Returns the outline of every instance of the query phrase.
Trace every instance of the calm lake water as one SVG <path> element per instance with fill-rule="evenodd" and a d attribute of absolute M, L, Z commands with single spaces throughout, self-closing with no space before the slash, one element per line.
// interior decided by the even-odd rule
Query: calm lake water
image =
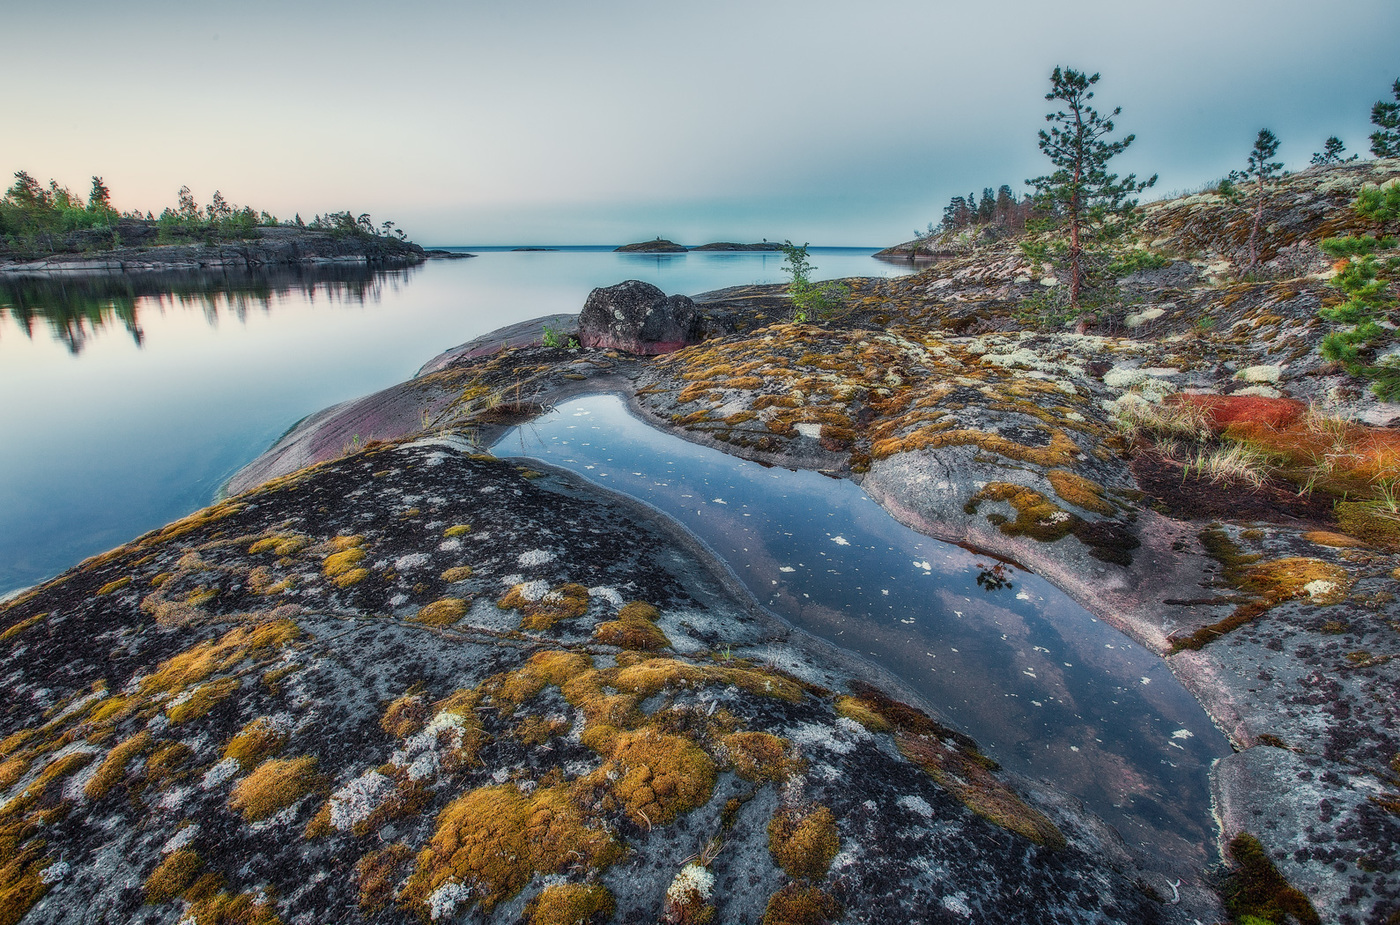
<path fill-rule="evenodd" d="M 1209 811 L 1207 771 L 1212 760 L 1230 753 L 1228 742 L 1159 658 L 1098 620 L 1044 580 L 900 525 L 852 482 L 752 463 L 653 429 L 632 416 L 617 396 L 578 398 L 506 434 L 491 449 L 496 455 L 538 458 L 645 502 L 676 519 L 723 559 L 760 602 L 798 627 L 868 658 L 899 676 L 1007 768 L 1053 782 L 1117 827 L 1125 840 L 1150 854 L 1179 861 L 1185 875 L 1205 864 L 1214 830 Z"/>
<path fill-rule="evenodd" d="M 554 252 L 514 252 L 484 247 L 477 257 L 385 272 L 343 266 L 272 273 L 172 273 L 56 279 L 0 278 L 0 448 L 0 594 L 25 587 L 212 502 L 222 483 L 306 414 L 405 380 L 435 354 L 503 325 L 552 313 L 579 311 L 590 289 L 636 277 L 672 293 L 693 293 L 733 285 L 784 280 L 781 253 L 695 253 L 657 256 L 613 254 L 606 248 L 569 248 Z M 905 270 L 870 258 L 873 249 L 811 248 L 818 277 L 897 275 Z"/>

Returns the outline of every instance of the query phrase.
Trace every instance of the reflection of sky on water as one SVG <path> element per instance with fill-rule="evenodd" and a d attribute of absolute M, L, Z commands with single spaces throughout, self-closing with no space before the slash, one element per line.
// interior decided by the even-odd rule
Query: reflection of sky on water
<path fill-rule="evenodd" d="M 574 248 L 555 252 L 515 253 L 496 248 L 471 259 L 436 261 L 404 271 L 335 266 L 248 271 L 174 272 L 0 279 L 0 393 L 10 397 L 0 411 L 0 595 L 26 586 L 212 502 L 220 485 L 304 415 L 405 380 L 434 355 L 497 328 L 547 314 L 579 311 L 592 288 L 636 277 L 681 294 L 783 278 L 781 253 L 693 254 L 640 258 L 600 248 Z M 869 249 L 813 249 L 820 275 L 896 275 L 910 269 L 871 260 Z"/>
<path fill-rule="evenodd" d="M 898 524 L 853 483 L 810 472 L 767 468 L 659 432 L 632 417 L 616 396 L 594 396 L 567 402 L 550 415 L 507 434 L 493 449 L 497 454 L 535 456 L 643 500 L 672 515 L 720 555 L 761 601 L 798 626 L 868 657 L 895 672 L 1009 769 L 1055 782 L 1117 826 L 1130 843 L 1199 864 L 1210 839 L 1206 770 L 1211 759 L 1229 752 L 1225 740 L 1161 660 L 1097 620 L 1047 582 L 982 555 L 930 539 Z"/>

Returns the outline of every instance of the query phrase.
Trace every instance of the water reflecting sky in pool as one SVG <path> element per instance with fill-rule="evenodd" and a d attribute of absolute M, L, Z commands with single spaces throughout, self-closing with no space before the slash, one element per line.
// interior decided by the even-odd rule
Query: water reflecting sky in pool
<path fill-rule="evenodd" d="M 1228 743 L 1160 659 L 1101 622 L 1043 579 L 976 553 L 926 537 L 899 524 L 853 483 L 806 471 L 767 468 L 663 433 L 634 418 L 616 396 L 590 396 L 565 403 L 550 414 L 503 436 L 493 453 L 537 458 L 649 503 L 677 520 L 718 554 L 764 605 L 801 628 L 863 655 L 899 676 L 1007 768 L 1055 783 L 1116 826 L 1130 844 L 1199 868 L 1214 833 L 1208 809 L 1207 769 L 1212 760 L 1229 752 Z"/>

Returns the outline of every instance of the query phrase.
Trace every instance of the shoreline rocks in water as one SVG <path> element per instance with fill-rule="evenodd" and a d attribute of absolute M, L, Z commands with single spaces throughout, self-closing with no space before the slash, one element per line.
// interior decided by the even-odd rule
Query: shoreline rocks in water
<path fill-rule="evenodd" d="M 61 252 L 37 258 L 0 255 L 0 274 L 79 274 L 229 268 L 247 268 L 347 263 L 361 263 L 390 266 L 414 265 L 426 259 L 426 253 L 419 245 L 389 237 L 331 233 L 292 227 L 279 226 L 255 229 L 258 237 L 246 240 L 208 243 L 155 244 L 154 232 L 150 236 L 151 244 L 80 252 Z"/>

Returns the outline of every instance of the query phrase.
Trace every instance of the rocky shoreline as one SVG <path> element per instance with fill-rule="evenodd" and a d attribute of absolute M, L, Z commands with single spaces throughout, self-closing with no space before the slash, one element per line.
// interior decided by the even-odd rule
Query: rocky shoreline
<path fill-rule="evenodd" d="M 1316 241 L 1355 225 L 1346 208 L 1359 186 L 1400 176 L 1400 162 L 1379 161 L 1299 174 L 1276 202 L 1261 280 L 1230 281 L 1241 243 L 1225 201 L 1205 195 L 1150 206 L 1145 239 L 1175 262 L 1121 279 L 1122 309 L 1088 336 L 1026 328 L 1018 307 L 1046 287 L 1047 269 L 1010 244 L 967 248 L 911 278 L 851 281 L 847 312 L 820 325 L 791 324 L 780 287 L 739 287 L 690 299 L 605 290 L 579 350 L 540 344 L 558 317 L 496 333 L 428 362 L 414 380 L 313 415 L 230 483 L 231 499 L 78 567 L 0 608 L 13 705 L 5 714 L 3 755 L 12 893 L 42 921 L 80 921 L 83 909 L 111 906 L 131 921 L 215 920 L 235 907 L 277 920 L 457 918 L 474 909 L 488 921 L 819 921 L 1202 922 L 1225 919 L 1216 889 L 1237 897 L 1223 871 L 1171 871 L 1125 850 L 1108 829 L 1048 787 L 999 772 L 927 705 L 906 706 L 899 685 L 794 634 L 754 610 L 707 557 L 615 497 L 569 478 L 479 456 L 497 433 L 572 394 L 616 390 L 654 426 L 752 460 L 852 478 L 898 519 L 934 537 L 973 545 L 1042 575 L 1164 659 L 1237 748 L 1211 774 L 1223 854 L 1303 921 L 1389 924 L 1400 911 L 1400 707 L 1395 700 L 1400 542 L 1373 501 L 1311 504 L 1275 470 L 1254 484 L 1207 474 L 1174 444 L 1245 432 L 1274 446 L 1330 438 L 1355 456 L 1332 479 L 1389 459 L 1400 409 L 1377 401 L 1317 354 L 1330 265 Z M 699 342 L 650 357 L 644 332 L 669 345 L 680 330 Z"/>
<path fill-rule="evenodd" d="M 0 275 L 55 275 L 121 273 L 168 270 L 249 269 L 299 265 L 366 264 L 385 266 L 406 266 L 420 263 L 429 256 L 419 245 L 389 237 L 330 233 L 281 226 L 256 229 L 257 238 L 227 242 L 160 244 L 153 243 L 77 252 L 60 252 L 39 258 L 0 254 Z"/>

